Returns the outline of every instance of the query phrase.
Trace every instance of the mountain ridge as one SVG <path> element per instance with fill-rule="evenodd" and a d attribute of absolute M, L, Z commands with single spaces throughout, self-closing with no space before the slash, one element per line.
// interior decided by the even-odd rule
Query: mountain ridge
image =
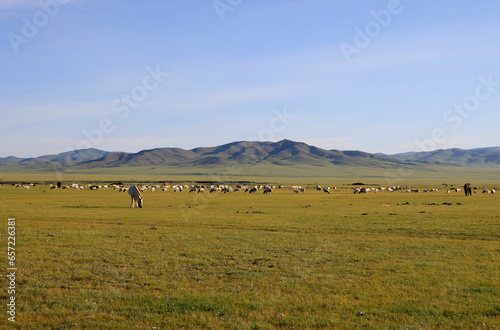
<path fill-rule="evenodd" d="M 77 163 L 102 157 L 113 152 L 109 152 L 101 150 L 94 148 L 89 148 L 87 149 L 79 149 L 61 153 L 57 154 L 44 155 L 36 157 L 32 157 L 24 158 L 9 156 L 9 157 L 0 158 L 0 165 L 12 165 L 17 164 L 22 165 L 44 163 L 51 162 L 55 163 L 59 163 L 69 165 L 73 165 Z"/>
<path fill-rule="evenodd" d="M 383 168 L 399 166 L 403 164 L 428 164 L 483 168 L 500 169 L 500 147 L 478 148 L 468 150 L 456 148 L 435 150 L 427 152 L 412 152 L 389 155 L 385 154 L 374 154 L 356 150 L 348 150 L 344 151 L 333 149 L 329 150 L 299 142 L 286 139 L 276 142 L 238 141 L 212 147 L 199 147 L 188 150 L 180 148 L 171 147 L 148 149 L 134 153 L 122 152 L 109 152 L 93 148 L 69 151 L 55 155 L 48 155 L 31 158 L 8 157 L 0 158 L 0 171 L 3 166 L 36 166 L 41 168 L 45 165 L 88 169 L 133 166 L 205 167 L 224 166 L 235 163 L 248 165 L 269 164 L 281 166 L 297 166 L 303 164 L 314 166 L 353 166 Z"/>
<path fill-rule="evenodd" d="M 405 153 L 389 155 L 402 161 L 406 161 L 410 160 L 423 162 L 430 161 L 442 164 L 456 165 L 466 167 L 489 168 L 500 168 L 500 147 L 492 147 L 488 148 L 462 149 L 458 148 L 442 149 L 427 152 Z"/>

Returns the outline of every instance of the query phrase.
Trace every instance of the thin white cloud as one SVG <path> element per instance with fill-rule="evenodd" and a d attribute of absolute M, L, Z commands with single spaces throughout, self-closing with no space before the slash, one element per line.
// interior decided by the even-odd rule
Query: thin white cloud
<path fill-rule="evenodd" d="M 24 125 L 37 123 L 54 120 L 69 120 L 73 121 L 82 118 L 88 119 L 104 117 L 112 114 L 110 111 L 110 101 L 99 101 L 77 104 L 55 104 L 33 105 L 18 104 L 12 105 L 0 105 L 0 114 L 2 117 L 2 121 L 12 127 L 19 125 Z"/>
<path fill-rule="evenodd" d="M 237 88 L 229 90 L 219 91 L 215 91 L 211 93 L 205 93 L 189 95 L 183 95 L 180 99 L 169 104 L 169 108 L 176 111 L 191 111 L 215 109 L 232 105 L 240 104 L 246 102 L 266 99 L 286 97 L 290 97 L 303 87 L 301 85 L 292 83 L 272 86 L 243 88 Z"/>
<path fill-rule="evenodd" d="M 350 56 L 350 63 L 341 51 L 340 44 L 316 50 L 319 54 L 309 54 L 316 59 L 309 67 L 312 72 L 321 72 L 325 73 L 343 71 L 361 71 L 400 66 L 409 66 L 422 63 L 452 62 L 455 60 L 474 59 L 479 56 L 483 58 L 491 58 L 499 53 L 500 49 L 497 44 L 488 41 L 492 27 L 487 23 L 481 24 L 477 23 L 471 31 L 463 31 L 461 26 L 457 25 L 457 29 L 460 33 L 448 34 L 449 27 L 420 27 L 411 31 L 404 31 L 400 33 L 383 33 L 372 41 L 370 45 L 359 50 L 359 54 L 355 53 Z M 443 36 L 445 36 L 446 47 L 443 47 Z M 354 44 L 354 40 L 349 43 Z"/>

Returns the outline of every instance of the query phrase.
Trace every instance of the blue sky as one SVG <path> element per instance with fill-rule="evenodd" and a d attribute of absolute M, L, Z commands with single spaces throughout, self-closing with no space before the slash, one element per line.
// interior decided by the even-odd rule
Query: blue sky
<path fill-rule="evenodd" d="M 158 147 L 179 147 L 188 149 L 200 146 L 213 146 L 240 140 L 280 140 L 286 138 L 329 149 L 392 153 L 447 148 L 474 148 L 500 145 L 500 36 L 500 1 L 410 0 L 363 1 L 345 0 L 202 0 L 190 1 L 152 0 L 140 1 L 92 0 L 0 0 L 0 113 L 2 120 L 0 157 L 11 156 L 25 157 L 52 154 L 89 147 L 105 150 L 134 152 Z"/>

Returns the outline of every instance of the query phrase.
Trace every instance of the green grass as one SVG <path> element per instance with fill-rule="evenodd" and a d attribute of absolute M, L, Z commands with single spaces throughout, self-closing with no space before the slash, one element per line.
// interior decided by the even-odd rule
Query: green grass
<path fill-rule="evenodd" d="M 270 162 L 264 162 L 256 164 L 243 164 L 235 161 L 231 161 L 224 165 L 182 166 L 155 165 L 107 167 L 89 169 L 81 166 L 64 167 L 48 164 L 36 164 L 23 166 L 13 165 L 0 166 L 0 182 L 12 180 L 51 181 L 50 182 L 79 180 L 116 181 L 183 181 L 199 180 L 222 181 L 243 181 L 276 182 L 290 184 L 321 183 L 333 182 L 337 185 L 361 181 L 385 186 L 390 185 L 429 184 L 454 183 L 461 184 L 465 182 L 486 183 L 499 182 L 500 170 L 454 166 L 441 166 L 429 164 L 408 166 L 380 163 L 380 166 L 346 165 L 317 165 L 290 163 L 289 165 L 277 165 Z"/>
<path fill-rule="evenodd" d="M 306 194 L 297 195 L 288 188 L 276 191 L 271 195 L 237 193 L 229 194 L 144 192 L 145 209 L 130 209 L 129 195 L 111 190 L 89 191 L 49 190 L 46 185 L 39 185 L 27 191 L 4 185 L 0 189 L 3 207 L 0 213 L 5 225 L 8 217 L 17 218 L 17 324 L 24 329 L 107 328 L 195 328 L 239 328 L 243 329 L 304 328 L 492 328 L 500 326 L 500 220 L 500 195 L 477 194 L 467 198 L 460 193 L 447 194 L 442 188 L 438 193 L 411 194 L 382 192 L 353 196 L 351 187 L 343 186 L 329 195 L 308 189 Z M 2 288 L 1 295 L 4 302 L 8 299 L 7 291 Z M 3 245 L 6 252 L 6 237 L 2 235 Z M 5 315 L 0 324 L 8 324 Z M 8 260 L 4 254 L 4 270 Z"/>

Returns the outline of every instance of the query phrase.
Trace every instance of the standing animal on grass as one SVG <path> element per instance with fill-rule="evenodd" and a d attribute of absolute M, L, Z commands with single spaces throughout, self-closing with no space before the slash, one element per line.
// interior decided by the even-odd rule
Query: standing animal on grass
<path fill-rule="evenodd" d="M 271 187 L 266 187 L 263 192 L 263 194 L 271 194 L 273 190 L 272 189 Z"/>
<path fill-rule="evenodd" d="M 472 195 L 472 187 L 470 183 L 466 183 L 464 186 L 465 196 Z"/>
<path fill-rule="evenodd" d="M 128 190 L 128 192 L 131 197 L 131 208 L 134 208 L 135 205 L 140 208 L 143 208 L 143 199 L 140 191 L 138 187 L 136 186 L 131 186 Z"/>

